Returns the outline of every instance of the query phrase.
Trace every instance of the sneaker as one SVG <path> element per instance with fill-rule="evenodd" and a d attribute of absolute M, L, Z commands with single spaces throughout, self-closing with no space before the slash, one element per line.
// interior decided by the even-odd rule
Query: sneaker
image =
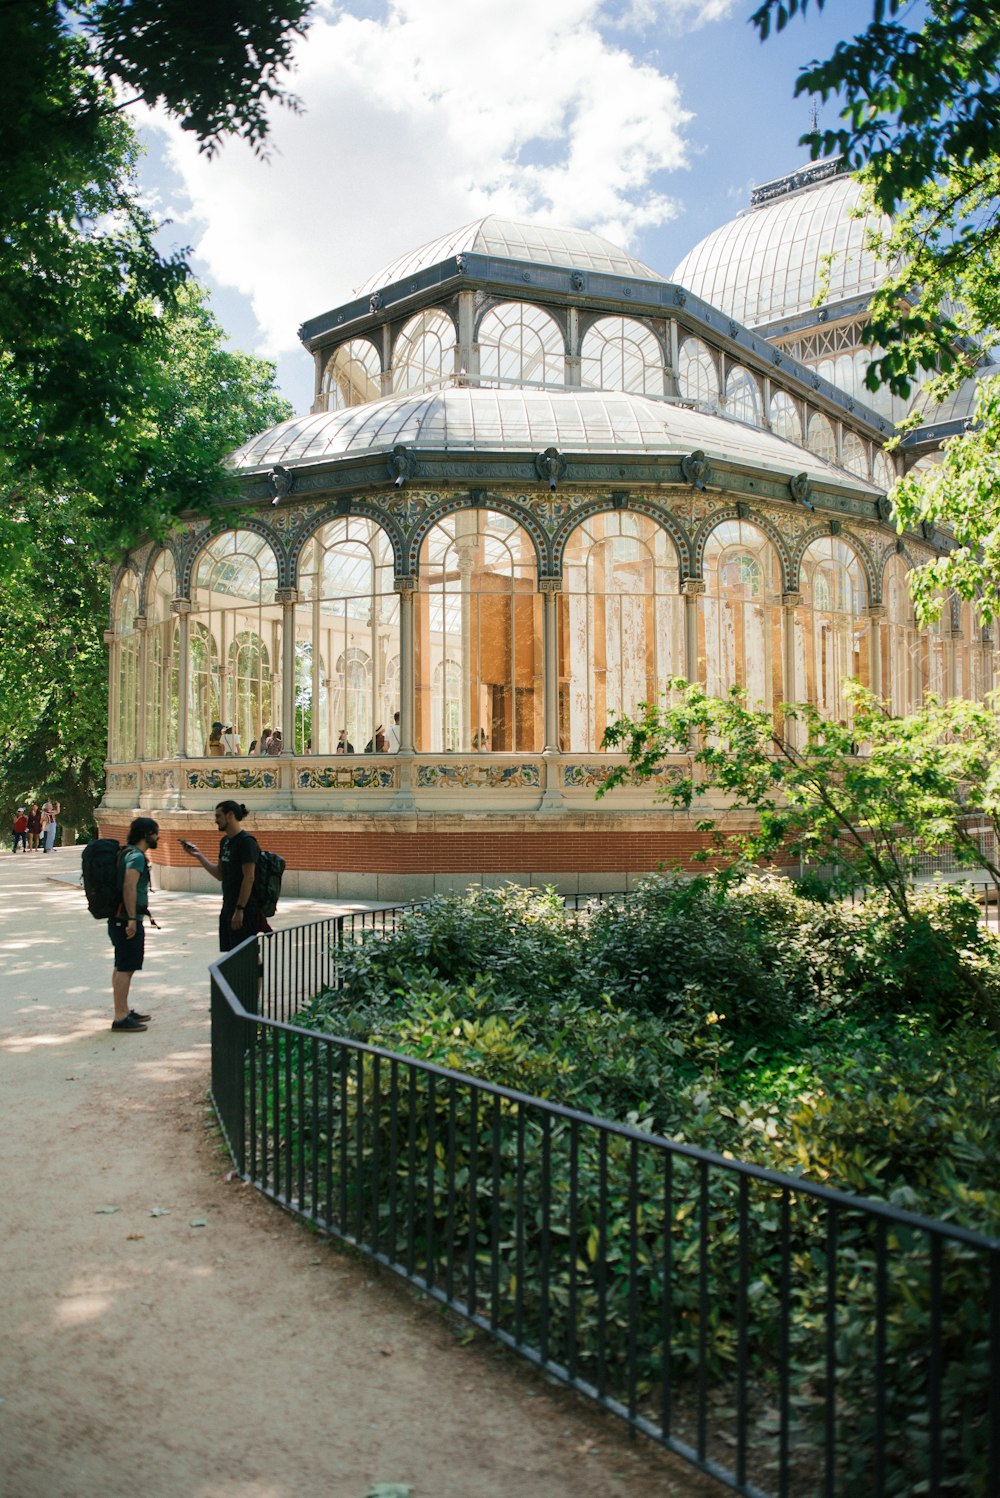
<path fill-rule="evenodd" d="M 146 1023 L 142 1022 L 138 1016 L 130 1012 L 124 1019 L 114 1020 L 111 1026 L 112 1030 L 119 1031 L 145 1031 L 147 1027 Z"/>
<path fill-rule="evenodd" d="M 147 1024 L 151 1021 L 152 1015 L 141 1013 L 132 1008 L 129 1012 L 130 1016 L 142 1024 Z"/>

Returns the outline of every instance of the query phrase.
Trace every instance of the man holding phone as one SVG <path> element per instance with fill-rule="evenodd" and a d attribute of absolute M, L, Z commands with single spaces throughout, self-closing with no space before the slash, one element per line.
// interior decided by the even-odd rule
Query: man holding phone
<path fill-rule="evenodd" d="M 260 850 L 256 840 L 239 825 L 248 814 L 245 806 L 232 800 L 219 802 L 215 809 L 216 826 L 222 835 L 217 862 L 213 863 L 190 841 L 181 838 L 181 846 L 196 859 L 211 876 L 221 882 L 223 901 L 219 924 L 220 951 L 229 951 L 250 936 L 271 929 L 254 898 L 253 887 Z"/>

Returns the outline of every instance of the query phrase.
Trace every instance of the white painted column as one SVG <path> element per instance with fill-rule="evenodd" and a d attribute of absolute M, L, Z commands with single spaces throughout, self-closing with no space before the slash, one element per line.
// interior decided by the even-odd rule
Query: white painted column
<path fill-rule="evenodd" d="M 698 652 L 698 599 L 707 592 L 704 580 L 688 578 L 681 585 L 681 590 L 685 603 L 684 621 L 685 631 L 685 675 L 689 683 L 697 683 L 700 679 Z"/>
<path fill-rule="evenodd" d="M 138 696 L 136 718 L 136 759 L 141 763 L 146 757 L 146 739 L 148 676 L 148 615 L 136 615 L 134 619 L 134 628 L 138 636 L 138 654 L 136 687 Z"/>
<path fill-rule="evenodd" d="M 178 724 L 177 757 L 181 759 L 189 757 L 188 742 L 188 709 L 190 689 L 189 626 L 189 616 L 192 610 L 191 600 L 176 597 L 171 604 L 171 611 L 178 616 Z"/>
<path fill-rule="evenodd" d="M 883 622 L 887 617 L 887 608 L 883 605 L 872 605 L 865 611 L 870 624 L 869 648 L 870 658 L 870 688 L 876 696 L 881 697 L 883 693 L 882 654 L 881 650 L 883 627 Z"/>
<path fill-rule="evenodd" d="M 281 721 L 283 744 L 282 759 L 294 756 L 296 671 L 295 652 L 295 606 L 298 600 L 298 589 L 288 588 L 276 590 L 275 599 L 282 607 L 282 619 L 281 658 L 282 662 Z"/>
<path fill-rule="evenodd" d="M 803 695 L 800 685 L 796 645 L 795 620 L 796 609 L 802 605 L 802 592 L 790 592 L 782 594 L 782 625 L 784 701 L 795 703 L 801 700 Z M 791 744 L 797 744 L 800 725 L 792 721 L 785 724 L 785 736 Z"/>
<path fill-rule="evenodd" d="M 537 583 L 543 599 L 543 719 L 544 742 L 542 756 L 543 791 L 538 811 L 549 813 L 562 813 L 565 809 L 559 779 L 560 752 L 559 731 L 559 666 L 558 643 L 558 608 L 562 585 L 562 577 L 541 577 Z"/>
<path fill-rule="evenodd" d="M 417 579 L 411 576 L 395 576 L 393 584 L 394 590 L 399 598 L 400 686 L 400 748 L 399 753 L 412 754 L 414 750 L 415 704 L 414 680 L 415 676 L 415 653 L 414 614 Z"/>

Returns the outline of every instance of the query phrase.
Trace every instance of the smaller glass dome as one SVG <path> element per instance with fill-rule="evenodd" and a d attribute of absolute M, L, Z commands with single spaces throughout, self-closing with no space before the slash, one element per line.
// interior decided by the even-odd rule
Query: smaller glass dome
<path fill-rule="evenodd" d="M 839 175 L 762 202 L 707 236 L 679 263 L 671 279 L 750 328 L 811 310 L 818 303 L 831 305 L 854 296 L 872 294 L 888 272 L 867 245 L 871 232 L 889 233 L 889 219 L 869 211 L 856 216 L 862 190 L 852 176 Z"/>
<path fill-rule="evenodd" d="M 587 230 L 518 223 L 495 215 L 487 215 L 436 239 L 390 262 L 356 289 L 356 296 L 364 296 L 464 252 L 643 279 L 662 281 L 662 276 L 603 237 Z"/>

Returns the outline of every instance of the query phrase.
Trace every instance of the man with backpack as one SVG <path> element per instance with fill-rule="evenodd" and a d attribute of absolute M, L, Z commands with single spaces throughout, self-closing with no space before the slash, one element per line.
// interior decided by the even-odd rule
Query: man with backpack
<path fill-rule="evenodd" d="M 219 924 L 220 951 L 230 951 L 251 935 L 272 930 L 254 893 L 254 883 L 261 852 L 256 839 L 239 825 L 248 814 L 246 806 L 231 800 L 224 800 L 215 807 L 216 826 L 222 835 L 217 863 L 213 863 L 190 841 L 182 839 L 181 846 L 196 859 L 209 874 L 222 883 L 222 907 Z"/>
<path fill-rule="evenodd" d="M 114 1017 L 111 1027 L 114 1031 L 129 1033 L 147 1030 L 151 1016 L 129 1008 L 129 992 L 133 974 L 142 969 L 144 954 L 144 916 L 148 915 L 150 871 L 146 854 L 158 844 L 158 824 L 150 818 L 138 817 L 131 822 L 125 847 L 117 855 L 116 886 L 117 896 L 115 913 L 108 918 L 108 931 L 115 953 L 112 983 Z"/>

